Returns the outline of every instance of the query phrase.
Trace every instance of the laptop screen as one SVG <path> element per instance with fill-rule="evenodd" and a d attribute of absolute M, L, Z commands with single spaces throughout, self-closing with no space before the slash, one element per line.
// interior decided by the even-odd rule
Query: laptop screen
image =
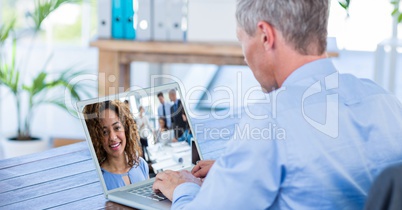
<path fill-rule="evenodd" d="M 191 127 L 179 86 L 175 84 L 127 92 L 123 94 L 115 95 L 102 98 L 84 101 L 78 103 L 82 118 L 83 125 L 87 135 L 87 139 L 94 162 L 104 188 L 107 191 L 113 190 L 143 181 L 153 177 L 159 172 L 166 170 L 179 170 L 189 167 L 200 158 L 198 154 L 192 154 L 192 145 L 195 141 Z M 198 152 L 195 145 L 193 151 Z"/>

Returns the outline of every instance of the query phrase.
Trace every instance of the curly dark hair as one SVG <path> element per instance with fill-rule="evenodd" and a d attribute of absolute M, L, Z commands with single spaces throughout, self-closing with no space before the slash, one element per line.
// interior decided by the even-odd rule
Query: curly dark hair
<path fill-rule="evenodd" d="M 142 155 L 141 147 L 139 141 L 139 136 L 137 126 L 128 106 L 124 103 L 118 100 L 114 100 L 112 101 L 107 101 L 99 103 L 92 104 L 85 106 L 83 112 L 87 126 L 98 160 L 99 164 L 103 163 L 107 159 L 107 154 L 102 145 L 103 131 L 101 124 L 101 119 L 100 113 L 105 110 L 110 110 L 114 111 L 117 115 L 124 128 L 125 132 L 126 140 L 125 152 L 127 155 L 128 161 L 128 165 L 131 167 L 139 165 L 139 159 Z"/>

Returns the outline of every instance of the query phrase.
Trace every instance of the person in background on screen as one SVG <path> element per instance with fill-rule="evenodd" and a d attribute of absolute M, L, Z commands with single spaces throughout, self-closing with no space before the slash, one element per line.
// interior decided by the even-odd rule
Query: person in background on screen
<path fill-rule="evenodd" d="M 145 180 L 149 178 L 149 169 L 147 163 L 141 156 L 142 152 L 139 143 L 139 137 L 136 124 L 127 105 L 122 102 L 115 100 L 89 105 L 84 108 L 84 114 L 87 126 L 97 158 L 99 164 L 108 190 L 110 190 Z"/>
<path fill-rule="evenodd" d="M 177 98 L 176 91 L 177 90 L 173 89 L 169 91 L 169 98 L 173 104 L 172 105 L 170 109 L 171 109 L 171 114 L 172 128 L 174 131 L 174 138 L 177 138 L 181 136 L 185 130 L 186 124 L 183 120 L 182 115 L 184 113 L 184 109 L 180 99 Z"/>
<path fill-rule="evenodd" d="M 171 105 L 167 102 L 165 102 L 164 96 L 162 92 L 159 92 L 157 95 L 158 99 L 160 103 L 160 104 L 157 111 L 158 113 L 158 117 L 162 117 L 166 119 L 166 124 L 167 128 L 171 128 L 172 124 L 171 117 L 170 118 L 171 110 Z"/>
<path fill-rule="evenodd" d="M 166 125 L 166 119 L 163 117 L 159 117 L 158 122 L 159 123 L 159 127 L 156 133 L 155 134 L 156 138 L 156 142 L 155 143 L 167 144 L 167 143 L 172 141 L 173 133 L 173 131 L 168 129 Z"/>
<path fill-rule="evenodd" d="M 182 135 L 178 138 L 177 139 L 175 138 L 174 137 L 173 142 L 180 142 L 184 141 L 188 143 L 190 146 L 191 144 L 191 139 L 193 136 L 191 132 L 190 126 L 185 113 L 183 111 L 182 117 L 184 122 L 186 122 L 186 126 L 184 131 Z"/>
<path fill-rule="evenodd" d="M 168 131 L 167 122 L 166 118 L 162 117 L 159 117 L 158 119 L 159 127 L 159 131 L 167 131 L 167 129 Z"/>
<path fill-rule="evenodd" d="M 148 117 L 144 114 L 145 112 L 145 110 L 143 106 L 140 106 L 139 109 L 139 116 L 135 119 L 139 130 L 140 141 L 142 149 L 143 158 L 147 158 L 148 161 L 150 161 L 150 159 L 147 148 L 148 146 L 148 138 L 152 132 L 152 130 L 149 123 Z"/>

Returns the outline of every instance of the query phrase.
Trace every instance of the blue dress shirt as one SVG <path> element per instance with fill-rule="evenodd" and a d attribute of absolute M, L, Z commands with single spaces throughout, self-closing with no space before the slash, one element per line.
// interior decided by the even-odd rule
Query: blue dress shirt
<path fill-rule="evenodd" d="M 181 184 L 174 191 L 172 209 L 362 209 L 370 186 L 374 179 L 382 169 L 391 164 L 402 162 L 402 105 L 396 98 L 371 81 L 364 79 L 358 79 L 351 75 L 338 74 L 330 59 L 322 59 L 304 65 L 291 74 L 280 88 L 268 94 L 266 100 L 247 108 L 248 112 L 242 114 L 242 122 L 237 126 L 233 138 L 228 143 L 225 153 L 217 159 L 201 187 L 192 183 Z"/>
<path fill-rule="evenodd" d="M 145 180 L 149 178 L 149 170 L 148 165 L 145 160 L 141 157 L 140 156 L 140 161 L 138 166 L 134 166 L 127 172 L 129 173 L 122 174 L 118 174 L 112 173 L 102 168 L 101 169 L 106 186 L 108 190 L 111 190 L 116 188 L 125 186 L 124 179 L 123 181 L 123 176 L 128 176 L 130 180 L 131 184 L 137 183 L 137 182 Z"/>

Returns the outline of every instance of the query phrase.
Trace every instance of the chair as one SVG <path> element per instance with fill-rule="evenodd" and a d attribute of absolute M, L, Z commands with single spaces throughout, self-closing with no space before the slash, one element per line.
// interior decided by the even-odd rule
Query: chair
<path fill-rule="evenodd" d="M 365 206 L 366 210 L 402 210 L 402 164 L 397 164 L 399 165 L 394 165 L 387 168 L 377 177 L 372 186 L 369 193 Z"/>

